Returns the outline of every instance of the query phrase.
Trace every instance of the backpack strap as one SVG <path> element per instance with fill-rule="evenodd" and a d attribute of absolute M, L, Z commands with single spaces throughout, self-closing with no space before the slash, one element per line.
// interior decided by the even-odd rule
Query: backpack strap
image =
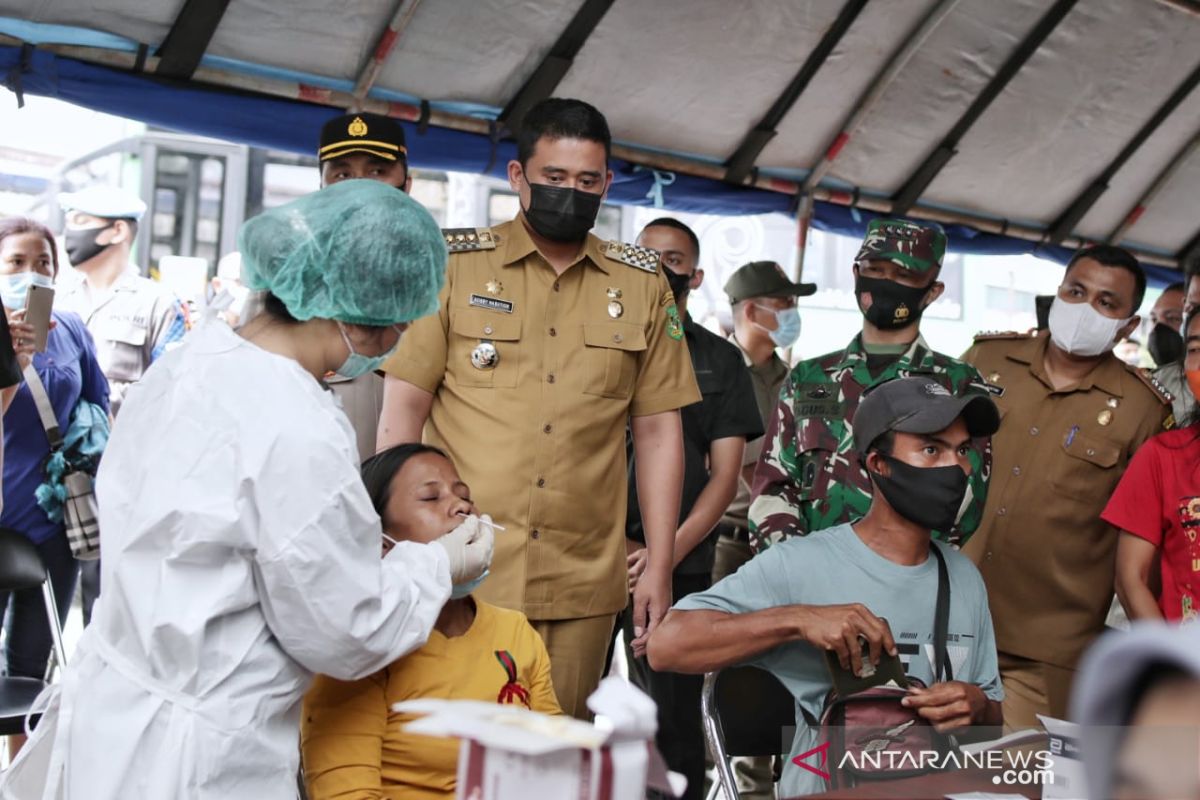
<path fill-rule="evenodd" d="M 937 561 L 938 573 L 938 587 L 935 610 L 934 635 L 934 682 L 953 681 L 953 674 L 947 651 L 948 622 L 950 603 L 950 581 L 945 559 L 936 543 L 931 542 L 931 550 Z"/>
<path fill-rule="evenodd" d="M 51 403 L 40 377 L 31 362 L 23 371 L 23 377 L 37 408 L 40 419 L 47 435 L 52 453 L 59 450 L 63 447 L 63 438 Z"/>

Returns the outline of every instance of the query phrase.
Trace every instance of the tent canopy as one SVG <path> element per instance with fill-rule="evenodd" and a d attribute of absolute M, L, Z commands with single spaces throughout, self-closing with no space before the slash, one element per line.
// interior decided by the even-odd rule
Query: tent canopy
<path fill-rule="evenodd" d="M 570 96 L 590 101 L 606 114 L 617 142 L 613 201 L 712 213 L 815 212 L 815 225 L 853 234 L 877 213 L 895 213 L 947 223 L 953 247 L 966 252 L 1034 252 L 1060 259 L 1084 241 L 1111 241 L 1133 248 L 1149 263 L 1172 267 L 1200 255 L 1200 25 L 1200 3 L 1187 0 L 606 0 L 95 0 L 0 0 L 0 70 L 14 91 L 49 95 L 166 127 L 311 154 L 321 121 L 349 106 L 390 114 L 408 122 L 414 165 L 500 174 L 515 150 L 509 137 L 530 105 L 547 95 Z"/>

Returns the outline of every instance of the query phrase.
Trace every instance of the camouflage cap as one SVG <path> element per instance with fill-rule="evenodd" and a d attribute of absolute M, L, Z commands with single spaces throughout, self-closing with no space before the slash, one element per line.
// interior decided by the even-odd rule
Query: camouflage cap
<path fill-rule="evenodd" d="M 853 420 L 853 435 L 857 450 L 864 455 L 878 437 L 889 431 L 919 434 L 934 434 L 947 428 L 960 416 L 964 417 L 970 437 L 990 436 L 998 430 L 1000 421 L 998 409 L 989 396 L 981 394 L 955 395 L 941 383 L 929 376 L 913 376 L 887 381 L 872 388 L 864 394 Z"/>
<path fill-rule="evenodd" d="M 946 250 L 947 238 L 941 227 L 933 223 L 920 224 L 900 219 L 879 218 L 869 222 L 863 243 L 854 261 L 886 260 L 920 273 L 927 272 L 941 265 Z"/>
<path fill-rule="evenodd" d="M 731 305 L 752 297 L 773 297 L 806 296 L 814 294 L 817 290 L 816 284 L 792 282 L 781 265 L 773 261 L 758 261 L 745 264 L 736 270 L 723 286 Z"/>

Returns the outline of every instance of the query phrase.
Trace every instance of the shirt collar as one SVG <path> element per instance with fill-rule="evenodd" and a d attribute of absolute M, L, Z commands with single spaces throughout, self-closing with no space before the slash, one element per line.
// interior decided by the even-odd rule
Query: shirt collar
<path fill-rule="evenodd" d="M 505 267 L 517 264 L 533 253 L 538 251 L 525 225 L 521 214 L 507 224 L 506 243 L 502 262 Z M 601 249 L 603 242 L 598 238 L 590 233 L 586 237 L 579 259 L 587 261 L 604 273 L 608 274 L 608 268 L 604 265 L 605 257 Z"/>
<path fill-rule="evenodd" d="M 896 364 L 904 364 L 908 370 L 927 371 L 933 367 L 933 353 L 919 332 L 917 337 L 909 346 L 907 350 L 898 356 Z M 867 359 L 867 352 L 862 341 L 862 334 L 858 333 L 842 353 L 841 358 L 835 369 L 850 368 Z"/>
<path fill-rule="evenodd" d="M 755 365 L 750 356 L 740 343 L 736 336 L 736 332 L 732 332 L 725 338 L 730 342 L 738 349 L 742 356 L 745 364 L 751 371 L 759 370 L 764 371 L 772 371 L 777 372 L 781 370 L 786 373 L 788 369 L 787 365 L 779 355 L 777 350 L 772 350 L 771 358 L 761 365 Z"/>
<path fill-rule="evenodd" d="M 1110 352 L 1070 391 L 1087 391 L 1096 386 L 1111 395 L 1118 397 L 1123 397 L 1126 368 L 1115 355 Z M 1048 331 L 1042 331 L 1036 336 L 1022 342 L 1005 355 L 1009 360 L 1027 365 L 1031 373 L 1048 387 L 1052 385 L 1045 371 L 1044 360 L 1050 339 Z"/>

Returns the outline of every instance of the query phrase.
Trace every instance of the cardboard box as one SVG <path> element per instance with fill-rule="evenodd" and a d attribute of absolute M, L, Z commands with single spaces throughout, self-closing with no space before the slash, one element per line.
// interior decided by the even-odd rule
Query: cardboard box
<path fill-rule="evenodd" d="M 678 797 L 687 782 L 679 775 L 669 774 L 653 742 L 656 725 L 656 707 L 648 697 L 620 678 L 607 678 L 589 700 L 589 707 L 598 715 L 594 726 L 568 717 L 551 717 L 522 708 L 474 701 L 418 700 L 396 704 L 395 711 L 427 715 L 409 724 L 409 731 L 436 736 L 461 737 L 456 796 L 461 800 L 528 800 L 532 798 L 560 798 L 564 800 L 642 800 L 648 786 Z"/>

